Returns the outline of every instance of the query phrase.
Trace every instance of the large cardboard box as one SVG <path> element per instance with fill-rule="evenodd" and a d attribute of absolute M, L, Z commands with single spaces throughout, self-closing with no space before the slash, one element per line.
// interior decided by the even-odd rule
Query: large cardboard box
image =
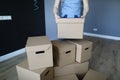
<path fill-rule="evenodd" d="M 29 68 L 29 69 L 34 70 L 32 69 L 37 69 L 46 67 L 50 67 L 53 66 L 53 56 L 52 49 L 52 45 L 49 39 L 45 36 L 36 36 L 34 37 L 28 37 L 27 43 L 26 44 L 26 48 L 25 46 L 28 60 Z"/>
<path fill-rule="evenodd" d="M 60 18 L 59 14 L 60 12 L 59 13 L 60 9 L 59 6 L 60 8 L 60 0 L 55 0 L 53 12 L 54 12 L 55 20 L 57 24 L 58 36 L 58 38 L 62 38 L 73 39 L 83 39 L 83 35 L 84 23 L 85 19 L 83 18 Z"/>
<path fill-rule="evenodd" d="M 70 41 L 76 45 L 76 61 L 80 63 L 87 61 L 91 58 L 92 48 L 92 42 L 87 40 L 72 40 Z"/>
<path fill-rule="evenodd" d="M 53 42 L 52 40 L 53 48 L 53 53 L 54 55 L 53 56 L 55 65 L 60 66 L 62 66 L 73 63 L 74 61 L 75 63 L 75 45 L 74 44 L 69 42 L 70 41 L 62 40 L 54 40 Z"/>
<path fill-rule="evenodd" d="M 53 67 L 43 68 L 38 69 L 34 70 L 30 70 L 28 66 L 28 61 L 26 60 L 17 65 L 16 66 L 18 77 L 19 80 L 53 80 Z"/>
<path fill-rule="evenodd" d="M 85 62 L 80 64 L 76 62 L 75 63 L 64 66 L 60 67 L 54 67 L 54 76 L 63 76 L 71 74 L 76 74 L 79 78 L 83 76 L 88 70 L 89 62 Z"/>
<path fill-rule="evenodd" d="M 93 70 L 89 70 L 83 79 L 84 80 L 107 80 L 107 77 L 101 73 L 99 72 L 97 72 Z"/>
<path fill-rule="evenodd" d="M 78 80 L 77 76 L 75 74 L 71 74 L 69 75 L 56 77 L 55 76 L 54 80 Z"/>

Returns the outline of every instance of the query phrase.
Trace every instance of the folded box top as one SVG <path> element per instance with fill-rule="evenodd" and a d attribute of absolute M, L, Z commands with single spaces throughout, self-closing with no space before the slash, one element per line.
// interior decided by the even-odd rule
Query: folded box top
<path fill-rule="evenodd" d="M 34 37 L 28 37 L 27 43 L 25 49 L 26 47 L 26 51 L 44 51 L 48 49 L 52 46 L 51 41 L 45 36 L 36 36 Z"/>
<path fill-rule="evenodd" d="M 67 50 L 70 50 L 76 47 L 75 46 L 74 44 L 69 42 L 70 41 L 64 40 L 54 40 L 56 41 L 52 41 L 54 47 L 58 49 L 60 51 L 58 52 L 63 52 Z"/>
<path fill-rule="evenodd" d="M 51 44 L 51 43 L 47 36 L 37 36 L 33 37 L 28 37 L 27 44 L 26 42 L 26 47 L 37 46 L 42 45 Z"/>
<path fill-rule="evenodd" d="M 46 70 L 46 68 L 42 68 L 34 70 L 30 70 L 29 67 L 28 62 L 29 61 L 25 60 L 24 61 L 17 65 L 15 66 L 29 71 L 33 71 L 32 72 L 40 74 Z"/>
<path fill-rule="evenodd" d="M 69 75 L 56 77 L 55 76 L 54 80 L 78 80 L 77 76 L 75 75 L 77 74 L 71 74 Z"/>
<path fill-rule="evenodd" d="M 86 19 L 80 18 L 56 18 L 56 23 L 78 23 L 81 24 L 79 23 L 83 24 L 85 20 Z"/>
<path fill-rule="evenodd" d="M 71 40 L 69 41 L 75 44 L 82 45 L 84 46 L 85 45 L 92 45 L 92 42 L 87 40 L 82 40 L 84 39 L 80 40 Z"/>
<path fill-rule="evenodd" d="M 90 69 L 86 74 L 84 78 L 82 79 L 85 80 L 107 80 L 107 77 L 101 73 Z"/>

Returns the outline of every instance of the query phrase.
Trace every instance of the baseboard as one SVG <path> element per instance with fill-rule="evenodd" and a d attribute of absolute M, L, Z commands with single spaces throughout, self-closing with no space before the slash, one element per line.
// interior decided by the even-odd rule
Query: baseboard
<path fill-rule="evenodd" d="M 84 32 L 84 35 L 95 37 L 103 38 L 108 39 L 116 40 L 120 40 L 120 37 L 112 36 L 106 35 L 96 34 Z"/>
<path fill-rule="evenodd" d="M 21 54 L 25 53 L 25 48 L 12 52 L 0 57 L 0 62 L 4 61 L 11 58 Z M 120 40 L 120 37 L 111 36 L 107 35 L 103 35 L 90 33 L 84 32 L 84 35 L 95 37 L 103 38 L 108 39 L 116 40 Z"/>
<path fill-rule="evenodd" d="M 25 53 L 25 48 L 21 49 L 20 49 L 16 51 L 9 53 L 0 57 L 0 62 L 7 60 L 18 55 Z"/>

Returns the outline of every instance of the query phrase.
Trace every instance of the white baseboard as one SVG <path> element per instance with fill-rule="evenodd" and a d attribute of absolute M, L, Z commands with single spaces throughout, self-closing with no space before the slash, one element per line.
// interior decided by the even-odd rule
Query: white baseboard
<path fill-rule="evenodd" d="M 7 54 L 0 57 L 0 62 L 7 60 L 18 55 L 25 53 L 25 48 L 18 50 Z"/>
<path fill-rule="evenodd" d="M 25 48 L 12 52 L 0 57 L 0 62 L 4 61 L 18 55 L 25 53 Z M 120 40 L 120 37 L 111 36 L 107 35 L 103 35 L 90 33 L 84 32 L 84 35 L 96 37 L 108 39 L 116 40 Z"/>
<path fill-rule="evenodd" d="M 103 38 L 108 39 L 116 40 L 120 40 L 120 37 L 112 36 L 106 35 L 96 34 L 84 32 L 84 35 L 95 37 Z"/>

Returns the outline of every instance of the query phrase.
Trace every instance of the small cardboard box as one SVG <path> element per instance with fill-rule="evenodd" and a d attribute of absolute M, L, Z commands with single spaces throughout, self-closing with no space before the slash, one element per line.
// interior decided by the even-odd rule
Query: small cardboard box
<path fill-rule="evenodd" d="M 77 76 L 75 74 L 71 74 L 69 75 L 56 77 L 55 76 L 54 80 L 78 80 Z"/>
<path fill-rule="evenodd" d="M 55 0 L 53 11 L 55 18 L 56 23 L 57 23 L 58 37 L 59 38 L 75 39 L 83 39 L 83 35 L 84 23 L 85 19 L 83 18 L 60 18 L 59 14 L 60 12 L 59 13 L 60 9 L 59 6 L 60 8 L 60 0 Z"/>
<path fill-rule="evenodd" d="M 61 67 L 54 67 L 54 76 L 63 76 L 71 74 L 76 74 L 79 78 L 83 76 L 88 70 L 89 62 L 85 62 L 80 64 L 76 62 L 72 64 L 71 64 Z"/>
<path fill-rule="evenodd" d="M 26 48 L 27 57 L 28 59 L 29 69 L 34 70 L 32 69 L 37 69 L 46 67 L 50 67 L 53 66 L 53 56 L 52 49 L 52 45 L 49 39 L 45 36 L 36 36 L 34 37 L 28 37 L 27 43 L 25 48 Z"/>
<path fill-rule="evenodd" d="M 76 61 L 80 63 L 87 61 L 91 58 L 92 48 L 92 42 L 87 40 L 72 40 L 70 41 L 76 45 Z"/>
<path fill-rule="evenodd" d="M 62 66 L 73 63 L 74 61 L 75 63 L 75 45 L 74 44 L 69 42 L 70 41 L 62 40 L 54 40 L 53 42 L 52 40 L 53 46 L 53 53 L 54 55 L 53 56 L 55 65 L 60 66 Z"/>
<path fill-rule="evenodd" d="M 28 65 L 28 61 L 26 60 L 17 65 L 16 66 L 18 77 L 19 80 L 53 80 L 53 67 L 44 68 L 33 70 L 29 70 Z"/>
<path fill-rule="evenodd" d="M 107 77 L 99 72 L 97 72 L 93 70 L 89 70 L 86 74 L 84 78 L 82 79 L 85 80 L 107 80 Z"/>
<path fill-rule="evenodd" d="M 58 34 L 58 38 L 62 38 L 71 39 L 83 39 L 83 33 L 84 23 L 57 23 Z"/>

